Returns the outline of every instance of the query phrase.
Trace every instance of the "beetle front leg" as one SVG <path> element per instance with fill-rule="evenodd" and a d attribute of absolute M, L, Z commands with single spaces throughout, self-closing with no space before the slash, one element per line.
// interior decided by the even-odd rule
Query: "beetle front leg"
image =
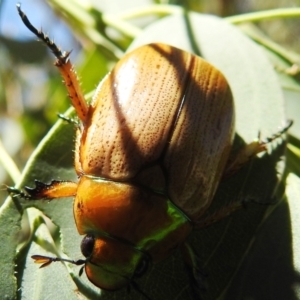
<path fill-rule="evenodd" d="M 235 173 L 240 169 L 259 153 L 264 152 L 267 150 L 267 144 L 271 143 L 271 142 L 280 137 L 285 133 L 286 133 L 293 123 L 290 119 L 287 123 L 281 130 L 269 137 L 268 137 L 264 140 L 260 140 L 259 136 L 257 141 L 254 141 L 246 145 L 241 149 L 233 160 L 229 161 L 229 162 L 226 167 L 224 172 L 223 177 L 224 178 L 228 177 Z"/>
<path fill-rule="evenodd" d="M 35 179 L 35 187 L 31 188 L 26 186 L 24 187 L 24 191 L 17 189 L 13 187 L 8 187 L 7 190 L 12 196 L 19 196 L 25 199 L 29 200 L 48 199 L 48 200 L 68 197 L 75 196 L 77 191 L 77 183 L 69 181 L 61 181 L 53 180 L 50 184 L 46 184 Z"/>

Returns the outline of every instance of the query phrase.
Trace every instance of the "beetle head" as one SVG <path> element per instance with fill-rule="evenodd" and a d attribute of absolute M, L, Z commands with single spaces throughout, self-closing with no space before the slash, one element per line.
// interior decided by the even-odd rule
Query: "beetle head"
<path fill-rule="evenodd" d="M 191 230 L 192 226 L 186 216 L 164 196 L 141 186 L 127 183 L 110 181 L 97 177 L 84 175 L 80 178 L 74 203 L 74 216 L 79 234 L 85 235 L 81 245 L 82 254 L 86 257 L 85 270 L 89 280 L 102 289 L 115 290 L 134 283 L 134 278 L 142 275 L 146 270 L 147 262 L 151 259 L 154 263 L 160 261 L 166 257 L 184 240 Z"/>
<path fill-rule="evenodd" d="M 95 237 L 92 235 L 86 235 L 83 240 L 81 246 L 81 251 L 86 258 L 85 269 L 87 276 L 91 282 L 102 289 L 109 290 L 116 290 L 129 285 L 135 277 L 138 277 L 145 273 L 147 269 L 149 259 L 147 255 L 136 249 L 131 245 L 125 242 L 120 241 L 110 237 Z"/>
<path fill-rule="evenodd" d="M 87 276 L 92 283 L 101 288 L 107 290 L 116 290 L 129 285 L 135 277 L 142 275 L 146 270 L 150 257 L 139 243 L 143 230 L 143 225 L 141 213 L 145 208 L 145 201 L 140 201 L 142 197 L 138 188 L 122 183 L 118 183 L 106 181 L 96 178 L 85 176 L 80 179 L 74 204 L 74 212 L 77 228 L 80 234 L 85 235 L 81 244 L 81 249 L 82 253 L 86 258 L 85 269 Z"/>

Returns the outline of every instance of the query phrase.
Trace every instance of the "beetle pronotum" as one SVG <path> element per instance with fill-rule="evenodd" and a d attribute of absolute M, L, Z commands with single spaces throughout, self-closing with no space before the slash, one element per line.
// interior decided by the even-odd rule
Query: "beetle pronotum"
<path fill-rule="evenodd" d="M 25 187 L 25 192 L 10 188 L 10 192 L 28 199 L 50 199 L 75 196 L 74 215 L 79 234 L 85 235 L 80 248 L 86 259 L 77 261 L 34 255 L 34 259 L 46 266 L 55 261 L 66 261 L 78 265 L 84 264 L 85 271 L 90 281 L 102 289 L 115 290 L 130 285 L 139 290 L 134 280 L 144 272 L 149 262 L 158 262 L 166 258 L 174 249 L 179 247 L 192 274 L 197 278 L 198 266 L 192 265 L 194 255 L 185 241 L 191 231 L 218 220 L 241 207 L 240 203 L 233 203 L 208 220 L 202 220 L 203 215 L 211 203 L 222 176 L 236 171 L 252 157 L 265 150 L 265 145 L 285 132 L 291 124 L 264 142 L 256 142 L 246 146 L 229 167 L 228 159 L 232 146 L 234 131 L 234 105 L 229 85 L 222 73 L 201 58 L 171 46 L 162 44 L 151 44 L 143 46 L 125 55 L 106 78 L 99 84 L 91 104 L 87 104 L 80 89 L 77 77 L 70 62 L 68 52 L 64 53 L 42 32 L 37 30 L 29 21 L 18 5 L 18 11 L 25 25 L 52 50 L 57 59 L 55 64 L 61 73 L 78 117 L 75 159 L 75 169 L 78 176 L 78 183 L 67 181 L 52 181 L 49 185 L 37 181 L 35 189 Z M 204 176 L 208 170 L 210 177 Z"/>

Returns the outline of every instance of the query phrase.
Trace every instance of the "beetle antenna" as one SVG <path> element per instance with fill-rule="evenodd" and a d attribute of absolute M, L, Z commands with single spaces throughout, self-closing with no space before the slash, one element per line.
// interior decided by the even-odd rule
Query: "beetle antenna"
<path fill-rule="evenodd" d="M 40 268 L 46 267 L 50 265 L 53 262 L 67 262 L 76 265 L 82 265 L 86 263 L 86 260 L 81 259 L 77 260 L 73 260 L 62 258 L 57 257 L 53 257 L 38 255 L 34 255 L 30 257 L 35 260 L 33 261 L 38 264 L 41 264 Z M 81 271 L 80 271 L 81 273 L 83 272 Z"/>
<path fill-rule="evenodd" d="M 79 81 L 75 71 L 69 59 L 70 52 L 62 52 L 58 46 L 43 32 L 41 30 L 37 30 L 31 23 L 24 12 L 20 9 L 22 8 L 19 2 L 16 6 L 21 19 L 26 27 L 42 41 L 47 45 L 47 46 L 53 53 L 57 59 L 54 66 L 57 66 L 63 78 L 66 87 L 68 91 L 69 97 L 73 105 L 80 120 L 84 123 L 86 122 L 88 111 L 88 106 L 86 102 L 80 87 Z"/>

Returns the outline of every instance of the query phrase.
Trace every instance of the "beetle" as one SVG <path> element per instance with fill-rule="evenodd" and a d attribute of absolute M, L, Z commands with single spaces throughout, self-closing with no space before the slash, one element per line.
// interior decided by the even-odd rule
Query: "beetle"
<path fill-rule="evenodd" d="M 36 181 L 36 188 L 25 187 L 25 191 L 9 190 L 30 200 L 75 197 L 73 209 L 75 220 L 79 234 L 85 236 L 80 247 L 86 259 L 74 261 L 37 255 L 32 257 L 45 266 L 54 261 L 68 261 L 78 265 L 83 265 L 88 278 L 95 285 L 106 290 L 116 290 L 129 285 L 137 287 L 134 280 L 145 272 L 150 261 L 155 263 L 167 258 L 177 247 L 181 248 L 187 264 L 194 275 L 196 267 L 189 256 L 193 255 L 185 241 L 192 230 L 203 227 L 202 217 L 212 202 L 215 192 L 222 177 L 236 171 L 252 157 L 265 150 L 265 145 L 285 132 L 291 124 L 265 142 L 255 142 L 245 148 L 234 162 L 228 166 L 228 159 L 232 148 L 234 133 L 234 102 L 228 82 L 221 72 L 201 58 L 174 47 L 163 44 L 151 44 L 143 46 L 125 55 L 99 85 L 91 103 L 87 104 L 79 87 L 78 80 L 69 59 L 69 52 L 64 53 L 42 32 L 37 30 L 29 21 L 20 6 L 16 6 L 25 25 L 49 47 L 57 58 L 56 65 L 61 73 L 67 87 L 71 101 L 80 120 L 76 126 L 75 167 L 79 182 L 56 181 L 46 184 Z M 224 210 L 222 217 L 241 207 L 241 203 L 233 203 Z"/>

